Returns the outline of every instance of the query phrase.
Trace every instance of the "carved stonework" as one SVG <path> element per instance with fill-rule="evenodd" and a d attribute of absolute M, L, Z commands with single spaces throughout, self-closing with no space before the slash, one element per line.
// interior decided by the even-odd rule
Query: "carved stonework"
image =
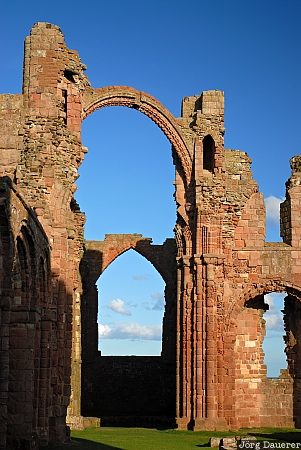
<path fill-rule="evenodd" d="M 92 87 L 84 72 L 85 68 L 76 52 L 68 50 L 59 27 L 46 23 L 36 23 L 25 43 L 23 94 L 0 96 L 0 370 L 0 449 L 17 448 L 22 445 L 32 448 L 52 442 L 62 442 L 69 439 L 68 425 L 77 428 L 99 424 L 101 417 L 125 418 L 136 423 L 146 419 L 153 424 L 166 422 L 187 429 L 213 429 L 270 426 L 301 426 L 301 404 L 297 397 L 301 387 L 300 329 L 301 263 L 301 155 L 290 160 L 292 174 L 286 185 L 286 197 L 281 206 L 281 227 L 282 243 L 265 243 L 265 202 L 251 173 L 251 161 L 245 152 L 224 149 L 224 93 L 215 90 L 184 98 L 182 105 L 182 116 L 176 119 L 156 98 L 127 86 Z M 177 209 L 175 236 L 158 245 L 140 235 L 107 235 L 103 241 L 84 241 L 85 217 L 73 197 L 79 166 L 83 163 L 87 151 L 80 139 L 82 120 L 97 109 L 113 105 L 135 108 L 150 118 L 163 132 L 171 143 L 175 172 L 175 198 Z M 113 260 L 129 249 L 133 249 L 150 261 L 166 282 L 162 356 L 154 358 L 104 359 L 97 348 L 97 279 Z M 287 292 L 284 321 L 288 367 L 277 380 L 267 379 L 263 358 L 262 343 L 265 333 L 263 296 L 268 292 Z M 128 383 L 129 391 L 120 387 L 122 383 Z"/>

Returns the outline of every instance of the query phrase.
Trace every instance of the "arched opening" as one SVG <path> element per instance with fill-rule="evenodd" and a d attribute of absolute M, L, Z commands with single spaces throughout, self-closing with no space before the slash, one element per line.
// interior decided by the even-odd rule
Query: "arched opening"
<path fill-rule="evenodd" d="M 85 273 L 85 263 L 81 271 L 84 289 L 82 300 L 82 345 L 83 353 L 82 376 L 82 415 L 104 418 L 110 416 L 132 417 L 174 415 L 174 370 L 161 356 L 162 317 L 164 308 L 163 291 L 164 282 L 147 260 L 138 254 L 125 248 L 126 253 L 116 259 L 101 276 L 98 285 L 100 300 L 99 315 L 100 325 L 97 330 L 93 324 L 97 324 L 97 276 L 103 272 L 104 256 L 99 250 L 90 250 L 92 265 L 97 261 L 99 273 L 95 278 L 91 265 Z M 167 237 L 172 237 L 176 218 L 176 211 L 174 199 L 174 168 L 172 164 L 170 144 L 156 125 L 133 109 L 119 108 L 108 108 L 97 111 L 84 123 L 83 142 L 90 149 L 81 168 L 76 198 L 87 217 L 85 238 L 94 242 L 105 243 L 104 235 L 111 233 L 115 236 L 131 236 L 136 233 L 151 237 L 155 245 L 162 246 Z M 100 352 L 97 352 L 97 342 L 100 329 Z M 134 310 L 138 311 L 138 316 L 133 321 Z M 155 324 L 151 318 L 160 315 Z M 124 292 L 125 286 L 129 296 L 125 299 Z M 138 291 L 133 294 L 133 284 Z M 151 282 L 150 291 L 145 288 Z M 155 385 L 151 391 L 147 386 Z M 108 248 L 108 253 L 116 250 Z M 104 291 L 107 283 L 107 295 Z"/>
<path fill-rule="evenodd" d="M 19 271 L 19 276 L 21 280 L 21 304 L 28 308 L 36 305 L 37 299 L 37 292 L 35 292 L 36 286 L 36 278 L 35 255 L 35 245 L 32 237 L 30 232 L 24 224 L 21 228 L 20 233 L 16 240 L 17 254 L 17 263 Z"/>
<path fill-rule="evenodd" d="M 212 172 L 214 171 L 214 164 L 215 148 L 215 144 L 214 140 L 211 135 L 208 135 L 204 137 L 203 142 L 203 169 Z"/>
<path fill-rule="evenodd" d="M 235 418 L 240 427 L 249 426 L 259 427 L 270 426 L 289 427 L 300 426 L 301 411 L 298 393 L 301 385 L 301 372 L 299 363 L 301 352 L 300 348 L 301 336 L 299 330 L 301 323 L 301 314 L 300 293 L 287 288 L 285 293 L 274 292 L 256 296 L 246 302 L 244 307 L 236 317 L 237 331 L 234 349 L 235 373 L 234 394 L 235 402 Z M 280 310 L 284 295 L 284 309 Z M 281 341 L 281 336 L 285 343 L 285 349 Z M 249 413 L 252 407 L 252 414 Z"/>
<path fill-rule="evenodd" d="M 174 168 L 172 164 L 170 144 L 159 128 L 145 116 L 132 109 L 111 107 L 97 111 L 87 119 L 83 133 L 83 140 L 91 150 L 86 156 L 86 160 L 81 169 L 78 184 L 77 200 L 86 214 L 85 239 L 101 239 L 108 233 L 140 233 L 153 239 L 154 243 L 162 243 L 168 237 L 172 237 L 176 218 L 176 211 L 173 193 Z M 140 258 L 132 258 L 130 266 L 134 275 L 140 271 Z M 162 291 L 162 280 L 157 276 L 153 288 L 154 292 Z M 128 269 L 128 265 L 122 265 L 122 259 L 118 264 L 120 275 L 115 274 L 117 279 L 121 278 L 123 271 Z M 92 340 L 92 333 L 87 330 L 86 335 L 90 334 Z"/>
<path fill-rule="evenodd" d="M 164 308 L 164 290 L 165 284 L 161 277 L 146 259 L 133 250 L 129 250 L 117 258 L 104 272 L 99 279 L 97 284 L 99 295 L 98 321 L 99 327 L 99 349 L 103 356 L 124 355 L 154 355 L 160 356 L 162 348 L 162 324 Z M 138 272 L 133 271 L 132 266 L 140 268 Z"/>
<path fill-rule="evenodd" d="M 9 370 L 8 421 L 8 432 L 11 438 L 14 439 L 25 435 L 36 426 L 37 414 L 37 404 L 35 396 L 37 391 L 36 364 L 34 351 L 37 330 L 36 325 L 36 294 L 35 290 L 36 286 L 35 248 L 33 239 L 27 227 L 23 225 L 16 239 L 15 246 L 15 263 L 13 272 L 14 290 L 13 306 L 10 315 L 9 362 L 10 366 Z"/>
<path fill-rule="evenodd" d="M 183 180 L 186 186 L 189 184 L 192 172 L 192 162 L 190 153 L 182 136 L 176 119 L 157 99 L 146 93 L 127 86 L 109 86 L 103 88 L 97 89 L 92 97 L 92 101 L 88 101 L 84 106 L 83 113 L 83 119 L 95 111 L 106 106 L 125 106 L 139 111 L 151 119 L 163 132 L 173 147 L 177 167 L 179 172 L 183 173 Z"/>
<path fill-rule="evenodd" d="M 86 119 L 83 124 L 83 142 L 88 148 L 88 152 L 82 165 L 79 170 L 80 176 L 77 182 L 78 189 L 75 195 L 80 207 L 86 214 L 85 239 L 102 239 L 106 233 L 141 233 L 145 236 L 149 236 L 159 243 L 172 236 L 176 218 L 176 210 L 173 198 L 174 190 L 173 182 L 175 176 L 170 144 L 159 128 L 147 117 L 133 109 L 116 107 L 112 107 L 98 110 Z"/>

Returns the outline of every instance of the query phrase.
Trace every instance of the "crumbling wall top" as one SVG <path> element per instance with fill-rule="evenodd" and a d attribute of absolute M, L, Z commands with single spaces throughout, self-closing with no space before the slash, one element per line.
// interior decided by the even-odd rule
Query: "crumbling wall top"
<path fill-rule="evenodd" d="M 224 115 L 224 92 L 219 90 L 207 90 L 209 91 L 204 91 L 199 95 L 184 97 L 182 101 L 182 105 L 181 116 L 184 118 L 192 117 L 197 112 L 201 114 L 212 115 Z"/>

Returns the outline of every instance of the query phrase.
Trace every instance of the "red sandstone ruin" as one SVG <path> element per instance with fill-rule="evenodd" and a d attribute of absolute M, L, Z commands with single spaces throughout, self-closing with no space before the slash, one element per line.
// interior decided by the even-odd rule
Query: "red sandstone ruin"
<path fill-rule="evenodd" d="M 0 449 L 16 448 L 18 444 L 33 448 L 36 442 L 43 444 L 67 439 L 66 423 L 74 429 L 97 423 L 99 417 L 170 420 L 181 429 L 219 429 L 268 426 L 300 427 L 301 423 L 301 330 L 300 300 L 301 296 L 301 157 L 297 156 L 291 159 L 292 174 L 286 185 L 286 198 L 281 207 L 281 243 L 265 243 L 265 210 L 263 197 L 252 177 L 249 157 L 243 151 L 224 149 L 224 97 L 220 90 L 183 98 L 181 118 L 175 118 L 158 100 L 143 92 L 125 86 L 92 87 L 84 73 L 85 68 L 75 51 L 68 50 L 59 27 L 46 23 L 36 23 L 25 43 L 23 93 L 18 95 L 0 95 L 0 147 L 1 151 L 0 208 L 0 262 L 1 266 L 0 325 Z M 177 211 L 175 237 L 158 246 L 140 235 L 109 235 L 101 242 L 84 240 L 84 216 L 73 197 L 78 170 L 88 150 L 81 144 L 81 126 L 83 119 L 97 109 L 114 105 L 135 108 L 156 123 L 170 141 L 176 172 L 175 195 Z M 97 348 L 97 279 L 112 261 L 131 247 L 152 263 L 166 282 L 162 357 L 102 357 Z M 267 379 L 262 344 L 265 332 L 265 323 L 262 317 L 265 310 L 264 295 L 270 292 L 286 292 L 284 322 L 288 368 L 276 379 Z M 134 402 L 125 396 L 130 391 Z"/>

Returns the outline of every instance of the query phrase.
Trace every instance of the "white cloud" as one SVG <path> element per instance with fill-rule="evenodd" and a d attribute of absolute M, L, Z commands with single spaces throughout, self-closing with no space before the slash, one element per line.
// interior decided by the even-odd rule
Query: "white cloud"
<path fill-rule="evenodd" d="M 266 302 L 269 306 L 269 310 L 267 311 L 272 311 L 270 310 L 275 309 L 274 303 L 273 294 L 267 294 L 264 296 L 265 304 Z"/>
<path fill-rule="evenodd" d="M 266 323 L 266 327 L 270 329 L 271 330 L 278 331 L 282 331 L 283 329 L 283 321 L 281 315 L 276 313 L 277 314 L 270 314 L 266 313 L 265 318 L 264 316 Z"/>
<path fill-rule="evenodd" d="M 117 313 L 123 315 L 129 316 L 132 314 L 126 306 L 126 303 L 121 299 L 114 299 L 108 304 L 108 308 Z"/>
<path fill-rule="evenodd" d="M 264 318 L 266 322 L 266 328 L 270 330 L 277 331 L 283 331 L 284 327 L 283 322 L 283 316 L 280 310 L 275 305 L 275 300 L 273 296 L 273 294 L 266 294 L 265 297 L 265 301 L 269 306 L 269 310 L 264 314 Z"/>
<path fill-rule="evenodd" d="M 98 324 L 98 332 L 99 338 L 104 338 L 110 335 L 111 331 L 111 329 L 109 325 L 103 324 Z"/>
<path fill-rule="evenodd" d="M 161 340 L 162 336 L 162 331 L 161 326 L 155 325 L 144 325 L 133 322 L 134 323 L 124 323 L 115 325 L 111 327 L 107 325 L 103 324 L 99 324 L 98 331 L 99 329 L 99 338 L 112 339 L 119 339 L 142 340 Z"/>
<path fill-rule="evenodd" d="M 268 196 L 270 197 L 265 198 L 266 216 L 268 221 L 274 224 L 278 224 L 280 219 L 280 203 L 285 199 L 272 196 Z"/>

